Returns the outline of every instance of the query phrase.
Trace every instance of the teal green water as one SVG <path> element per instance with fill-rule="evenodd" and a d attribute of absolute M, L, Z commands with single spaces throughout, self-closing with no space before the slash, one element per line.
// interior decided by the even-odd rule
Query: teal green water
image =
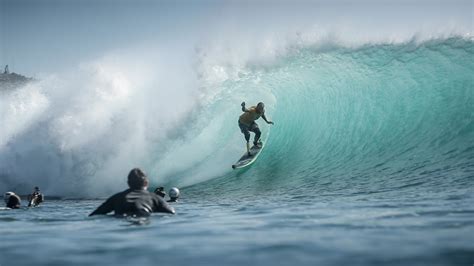
<path fill-rule="evenodd" d="M 153 154 L 141 166 L 150 173 L 153 185 L 180 186 L 182 194 L 181 202 L 175 205 L 177 215 L 155 215 L 142 225 L 108 217 L 87 217 L 103 200 L 48 200 L 39 208 L 15 210 L 0 209 L 0 265 L 119 265 L 151 265 L 162 264 L 185 265 L 466 265 L 473 265 L 474 242 L 474 42 L 464 38 L 450 38 L 417 43 L 367 45 L 356 48 L 329 46 L 325 48 L 292 48 L 287 54 L 267 63 L 249 64 L 234 76 L 211 84 L 205 90 L 209 95 L 185 122 L 178 124 L 166 143 L 149 141 Z M 49 168 L 61 170 L 61 183 L 54 187 L 55 173 L 37 180 L 48 194 L 76 191 L 81 198 L 87 198 L 87 191 L 96 189 L 104 197 L 109 195 L 104 191 L 124 187 L 126 172 L 116 176 L 102 164 L 110 153 L 107 139 L 70 152 L 61 153 L 47 145 L 31 145 L 29 134 L 11 141 L 1 155 L 14 171 Z M 245 100 L 250 105 L 259 101 L 266 102 L 267 116 L 276 123 L 270 127 L 258 122 L 264 132 L 265 149 L 251 167 L 235 171 L 230 168 L 244 150 L 243 136 L 238 132 L 237 118 L 240 113 L 240 102 Z M 30 179 L 4 172 L 7 176 L 0 183 L 5 188 L 18 184 L 30 185 Z M 106 137 L 112 140 L 123 138 L 117 130 Z M 45 137 L 50 127 L 46 126 L 34 134 Z M 114 163 L 117 168 L 130 166 Z M 36 161 L 41 167 L 28 164 Z"/>
<path fill-rule="evenodd" d="M 332 48 L 325 51 L 310 49 L 295 49 L 290 55 L 263 69 L 256 67 L 252 72 L 237 80 L 225 83 L 225 90 L 251 95 L 253 91 L 270 94 L 267 114 L 275 123 L 267 140 L 267 146 L 254 166 L 245 173 L 228 173 L 227 178 L 231 179 L 236 175 L 243 175 L 247 180 L 234 186 L 250 186 L 249 182 L 258 181 L 262 192 L 275 189 L 289 191 L 294 188 L 326 190 L 341 186 L 346 187 L 351 191 L 360 188 L 362 192 L 390 190 L 413 185 L 420 189 L 442 191 L 447 188 L 463 187 L 472 182 L 474 149 L 474 45 L 472 41 L 459 38 L 434 40 L 419 44 L 414 43 L 375 45 L 367 45 L 356 49 Z"/>

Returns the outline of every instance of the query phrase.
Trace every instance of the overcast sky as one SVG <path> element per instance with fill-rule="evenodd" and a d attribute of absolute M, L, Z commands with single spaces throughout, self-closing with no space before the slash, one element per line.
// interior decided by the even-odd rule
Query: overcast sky
<path fill-rule="evenodd" d="M 112 50 L 125 49 L 145 43 L 167 44 L 171 47 L 180 46 L 192 46 L 198 42 L 216 38 L 225 39 L 235 33 L 248 31 L 256 33 L 270 31 L 277 32 L 317 25 L 331 29 L 339 27 L 352 29 L 352 35 L 372 33 L 389 35 L 420 30 L 441 28 L 472 35 L 474 9 L 472 0 L 420 1 L 308 1 L 217 1 L 204 1 L 192 0 L 182 1 L 82 0 L 0 0 L 0 65 L 9 64 L 12 71 L 34 77 L 40 73 L 55 72 L 65 68 L 72 68 L 80 63 L 102 56 Z"/>

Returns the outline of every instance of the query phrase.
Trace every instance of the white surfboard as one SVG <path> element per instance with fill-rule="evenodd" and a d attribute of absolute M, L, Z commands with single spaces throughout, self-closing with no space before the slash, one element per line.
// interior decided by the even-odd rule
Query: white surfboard
<path fill-rule="evenodd" d="M 236 163 L 232 165 L 233 170 L 234 169 L 237 169 L 245 167 L 251 165 L 257 158 L 260 153 L 263 149 L 264 148 L 264 144 L 263 143 L 260 147 L 255 145 L 250 148 L 250 156 L 246 151 L 244 154 Z"/>

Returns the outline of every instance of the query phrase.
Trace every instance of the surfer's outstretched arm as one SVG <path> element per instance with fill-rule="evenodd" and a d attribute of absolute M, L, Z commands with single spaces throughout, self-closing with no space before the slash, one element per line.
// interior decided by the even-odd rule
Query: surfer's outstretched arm
<path fill-rule="evenodd" d="M 263 120 L 267 122 L 267 124 L 273 124 L 271 125 L 275 124 L 271 121 L 268 121 L 265 115 L 263 113 L 262 118 L 265 119 Z"/>

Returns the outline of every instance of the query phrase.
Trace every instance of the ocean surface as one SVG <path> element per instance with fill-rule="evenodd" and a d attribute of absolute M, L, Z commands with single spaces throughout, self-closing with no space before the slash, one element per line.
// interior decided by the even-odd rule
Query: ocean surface
<path fill-rule="evenodd" d="M 82 91 L 71 85 L 78 80 L 54 77 L 16 89 L 1 92 L 0 106 L 4 128 L 0 142 L 1 177 L 0 190 L 26 194 L 37 184 L 46 195 L 57 196 L 61 200 L 48 200 L 38 208 L 14 210 L 0 209 L 0 265 L 158 265 L 474 265 L 474 41 L 466 37 L 448 37 L 394 43 L 369 43 L 352 47 L 334 44 L 288 46 L 284 53 L 262 63 L 250 61 L 239 67 L 210 60 L 208 55 L 199 55 L 198 66 L 200 90 L 193 96 L 200 103 L 168 114 L 169 106 L 156 107 L 146 95 L 163 96 L 144 83 L 134 83 L 134 77 L 123 76 L 101 65 Z M 149 173 L 152 189 L 159 185 L 180 187 L 182 196 L 179 203 L 174 204 L 177 215 L 155 214 L 147 220 L 137 221 L 107 217 L 87 217 L 105 198 L 126 188 L 126 174 L 137 165 Z M 257 161 L 246 169 L 232 170 L 230 166 L 241 156 L 245 146 L 237 125 L 242 100 L 251 106 L 262 100 L 266 105 L 266 116 L 276 123 L 270 127 L 259 121 L 266 145 Z M 142 100 L 138 106 L 126 99 Z M 164 114 L 171 119 L 157 121 Z"/>

